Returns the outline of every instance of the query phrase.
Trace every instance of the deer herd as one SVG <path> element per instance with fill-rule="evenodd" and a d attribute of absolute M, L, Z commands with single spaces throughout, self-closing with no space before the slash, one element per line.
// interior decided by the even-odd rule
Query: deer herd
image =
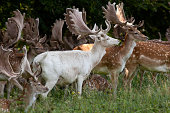
<path fill-rule="evenodd" d="M 95 89 L 99 91 L 104 91 L 107 89 L 112 90 L 115 98 L 117 92 L 118 78 L 121 72 L 124 71 L 124 78 L 123 80 L 125 88 L 127 87 L 131 88 L 131 83 L 135 75 L 134 73 L 138 67 L 142 70 L 144 69 L 155 72 L 169 72 L 170 68 L 170 41 L 152 40 L 148 40 L 148 38 L 137 29 L 145 23 L 142 21 L 137 25 L 134 24 L 135 18 L 127 19 L 124 13 L 123 7 L 123 3 L 118 4 L 114 3 L 112 4 L 109 2 L 107 6 L 102 8 L 104 14 L 106 29 L 100 28 L 95 24 L 92 30 L 86 25 L 86 13 L 83 8 L 82 12 L 75 8 L 66 8 L 65 20 L 56 20 L 52 28 L 52 33 L 50 37 L 46 36 L 39 36 L 39 19 L 29 18 L 25 19 L 25 14 L 21 14 L 19 10 L 14 11 L 14 17 L 8 18 L 6 25 L 6 30 L 1 30 L 0 35 L 0 81 L 0 93 L 1 97 L 4 97 L 4 89 L 7 88 L 7 99 L 0 99 L 0 107 L 3 112 L 8 112 L 10 108 L 9 105 L 18 101 L 24 101 L 24 109 L 26 113 L 35 102 L 38 94 L 41 94 L 45 98 L 55 85 L 67 86 L 70 84 L 75 83 L 77 93 L 81 96 L 83 87 L 87 86 L 91 89 Z M 10 99 L 10 94 L 12 87 L 17 87 L 22 92 L 22 96 L 20 96 L 16 99 Z M 110 74 L 111 83 L 101 76 L 99 75 L 91 75 L 91 71 L 104 72 Z M 64 36 L 62 36 L 62 29 L 65 21 L 71 34 L 69 32 Z M 114 38 L 107 35 L 112 27 Z M 168 28 L 166 34 L 168 40 L 170 37 L 170 28 Z M 119 44 L 121 39 L 123 40 L 123 44 Z M 143 75 L 141 75 L 141 80 L 143 79 Z M 74 36 L 78 34 L 78 37 Z"/>

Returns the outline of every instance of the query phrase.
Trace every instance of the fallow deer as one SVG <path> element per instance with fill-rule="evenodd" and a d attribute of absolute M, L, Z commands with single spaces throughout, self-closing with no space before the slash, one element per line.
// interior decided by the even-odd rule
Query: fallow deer
<path fill-rule="evenodd" d="M 79 51 L 75 50 L 69 51 L 51 51 L 43 53 L 35 57 L 34 61 L 33 62 L 33 67 L 35 70 L 34 65 L 35 63 L 39 63 L 41 65 L 42 69 L 42 76 L 45 80 L 46 81 L 46 85 L 45 86 L 49 88 L 48 92 L 43 94 L 44 97 L 47 97 L 47 95 L 51 90 L 57 82 L 60 77 L 64 80 L 61 82 L 68 84 L 73 83 L 76 79 L 78 82 L 78 91 L 80 96 L 82 92 L 82 84 L 84 80 L 88 77 L 92 69 L 99 63 L 103 56 L 104 56 L 106 47 L 112 46 L 117 44 L 120 42 L 116 39 L 112 38 L 105 34 L 110 30 L 110 24 L 107 20 L 106 22 L 107 28 L 106 30 L 102 30 L 102 27 L 101 29 L 97 31 L 93 30 L 90 30 L 84 22 L 82 18 L 82 13 L 77 10 L 79 9 L 75 9 L 67 8 L 65 16 L 66 22 L 69 27 L 68 27 L 71 32 L 79 36 L 80 37 L 78 38 L 91 35 L 90 36 L 95 39 L 95 42 L 93 47 L 90 51 L 84 52 L 86 51 Z"/>
<path fill-rule="evenodd" d="M 170 65 L 169 57 L 170 46 L 170 42 L 168 41 L 149 41 L 145 42 L 141 42 L 137 43 L 137 45 L 134 50 L 132 54 L 132 55 L 128 61 L 126 65 L 128 72 L 125 76 L 124 81 L 126 87 L 128 85 L 129 88 L 131 88 L 131 83 L 135 74 L 133 74 L 137 67 L 139 67 L 139 65 L 150 71 L 155 72 L 159 72 L 168 73 L 170 69 L 169 65 Z M 168 34 L 169 34 L 169 30 L 167 28 L 166 36 L 167 40 L 169 39 Z M 156 82 L 156 73 L 153 77 L 154 82 Z M 142 83 L 143 77 L 143 76 L 142 74 L 141 81 Z M 167 76 L 169 77 L 169 73 Z"/>
<path fill-rule="evenodd" d="M 137 30 L 136 25 L 132 25 L 134 24 L 132 23 L 127 22 L 123 9 L 123 3 L 116 5 L 117 9 L 115 11 L 115 3 L 112 4 L 109 2 L 106 9 L 103 7 L 105 18 L 116 24 L 116 26 L 120 26 L 126 32 L 126 36 L 124 44 L 121 46 L 114 46 L 106 49 L 106 53 L 99 64 L 92 70 L 94 70 L 108 72 L 110 75 L 111 73 L 111 79 L 113 87 L 115 97 L 116 97 L 116 93 L 118 81 L 118 77 L 120 72 L 122 72 L 125 66 L 127 60 L 128 60 L 132 53 L 134 48 L 136 45 L 136 41 L 143 40 L 147 40 L 147 37 Z M 89 49 L 92 45 L 92 44 L 90 45 L 84 45 L 86 50 L 89 46 Z M 83 50 L 85 49 L 82 46 Z"/>
<path fill-rule="evenodd" d="M 9 80 L 19 87 L 21 90 L 22 88 L 22 86 L 17 82 L 16 78 L 20 75 L 21 75 L 21 70 L 18 72 L 14 72 L 12 66 L 10 62 L 10 58 L 8 57 L 14 52 L 10 49 L 8 49 L 12 46 L 20 39 L 22 28 L 23 30 L 23 23 L 25 14 L 22 15 L 19 10 L 15 11 L 14 12 L 15 16 L 11 18 L 9 18 L 7 24 L 6 22 L 7 30 L 5 31 L 1 31 L 1 39 L 2 43 L 1 41 L 0 54 L 1 58 L 0 63 L 0 79 L 3 80 Z"/>
<path fill-rule="evenodd" d="M 18 101 L 23 101 L 24 105 L 21 105 L 24 107 L 24 111 L 27 112 L 32 105 L 35 104 L 36 98 L 38 97 L 35 97 L 39 94 L 44 93 L 48 91 L 48 88 L 44 86 L 39 82 L 34 80 L 31 77 L 28 82 L 26 82 L 23 93 L 23 95 L 20 95 L 22 96 L 16 99 L 0 99 L 0 111 L 3 112 L 9 112 L 10 110 L 10 108 L 11 104 L 15 104 L 17 100 Z M 16 108 L 18 106 L 15 106 L 15 110 Z"/>
<path fill-rule="evenodd" d="M 106 79 L 100 75 L 96 74 L 92 74 L 94 75 L 91 75 L 88 79 L 83 82 L 83 87 L 86 88 L 86 87 L 91 90 L 103 91 L 107 91 L 112 90 L 112 84 Z"/>
<path fill-rule="evenodd" d="M 22 90 L 23 90 L 22 86 L 18 83 L 17 78 L 22 75 L 26 77 L 30 77 L 30 75 L 33 77 L 34 77 L 34 73 L 32 71 L 30 67 L 30 65 L 27 59 L 27 50 L 25 46 L 23 48 L 23 53 L 19 53 L 19 51 L 14 47 L 15 45 L 21 37 L 21 33 L 24 25 L 24 16 L 25 14 L 22 15 L 19 10 L 15 11 L 14 12 L 15 16 L 11 18 L 9 18 L 7 24 L 6 22 L 7 30 L 5 31 L 1 31 L 1 37 L 0 35 L 1 41 L 0 54 L 1 58 L 0 63 L 0 70 L 1 74 L 0 75 L 0 79 L 4 81 L 4 80 L 14 84 Z M 0 84 L 4 87 L 2 87 L 1 92 L 3 92 L 4 88 L 5 82 L 4 82 Z M 9 97 L 9 92 L 7 95 L 8 99 Z M 25 75 L 29 75 L 29 76 L 25 76 Z"/>
<path fill-rule="evenodd" d="M 48 90 L 48 88 L 43 85 L 39 82 L 38 81 L 34 81 L 32 78 L 29 82 L 29 83 L 26 84 L 25 90 L 25 94 L 23 98 L 23 102 L 25 102 L 25 107 L 24 108 L 26 113 L 28 110 L 32 105 L 33 103 L 34 105 L 38 94 L 46 93 Z"/>
<path fill-rule="evenodd" d="M 170 28 L 167 28 L 167 30 L 165 36 L 167 40 L 168 41 L 162 41 L 162 37 L 160 33 L 161 32 L 158 32 L 159 36 L 159 39 L 147 40 L 149 41 L 161 44 L 165 44 L 170 45 L 170 39 L 169 41 L 170 37 Z M 144 79 L 145 71 L 144 69 L 140 69 L 140 88 L 142 88 L 142 84 Z M 152 73 L 152 80 L 155 85 L 157 82 L 157 75 L 160 73 L 156 72 L 152 72 L 151 75 Z M 126 72 L 125 75 L 128 75 L 128 71 L 129 70 L 125 69 Z M 169 76 L 169 75 L 170 74 L 166 75 Z"/>

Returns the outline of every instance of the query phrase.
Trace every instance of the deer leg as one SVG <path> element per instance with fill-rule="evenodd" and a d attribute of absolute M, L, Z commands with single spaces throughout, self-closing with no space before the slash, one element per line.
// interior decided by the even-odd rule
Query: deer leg
<path fill-rule="evenodd" d="M 126 67 L 128 71 L 128 75 L 125 75 L 124 78 L 124 87 L 126 88 L 128 85 L 128 88 L 131 88 L 131 82 L 133 79 L 135 75 L 136 74 L 133 74 L 137 67 L 137 65 L 133 64 L 132 65 L 126 66 Z"/>
<path fill-rule="evenodd" d="M 117 91 L 118 79 L 119 74 L 117 72 L 113 71 L 111 73 L 111 79 L 112 83 L 113 91 L 114 98 L 116 98 L 117 94 Z"/>
<path fill-rule="evenodd" d="M 77 81 L 74 83 L 75 85 L 76 92 L 78 92 L 78 85 Z"/>
<path fill-rule="evenodd" d="M 152 80 L 155 85 L 157 84 L 157 73 L 155 72 L 153 72 L 152 76 Z"/>
<path fill-rule="evenodd" d="M 82 92 L 82 86 L 84 79 L 82 76 L 78 76 L 78 82 L 77 80 L 78 84 L 78 90 L 79 98 L 81 96 Z"/>
<path fill-rule="evenodd" d="M 13 86 L 13 83 L 12 85 L 9 81 L 7 84 L 7 99 L 11 98 L 10 97 L 11 90 Z"/>
<path fill-rule="evenodd" d="M 57 83 L 58 79 L 56 80 L 50 80 L 46 81 L 45 87 L 46 86 L 49 90 L 45 93 L 41 94 L 43 98 L 46 98 L 48 94 L 52 89 L 55 85 Z"/>
<path fill-rule="evenodd" d="M 167 76 L 169 81 L 170 81 L 170 74 L 168 72 Z"/>
<path fill-rule="evenodd" d="M 142 85 L 144 77 L 145 71 L 144 70 L 140 70 L 140 75 L 141 73 L 140 78 L 140 90 L 142 87 Z"/>
<path fill-rule="evenodd" d="M 66 85 L 64 93 L 64 99 L 66 97 L 68 93 L 68 89 L 69 85 Z"/>
<path fill-rule="evenodd" d="M 4 90 L 6 82 L 7 81 L 0 81 L 0 96 L 3 97 L 4 97 Z"/>

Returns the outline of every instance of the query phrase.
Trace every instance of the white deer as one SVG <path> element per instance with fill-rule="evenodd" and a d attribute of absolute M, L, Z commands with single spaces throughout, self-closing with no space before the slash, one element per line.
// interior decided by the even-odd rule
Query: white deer
<path fill-rule="evenodd" d="M 79 12 L 78 9 L 73 9 L 69 8 L 66 10 L 68 14 L 65 14 L 66 20 L 69 30 L 73 33 L 77 35 L 81 35 L 79 37 L 87 36 L 88 35 L 95 39 L 95 42 L 93 48 L 89 51 L 81 51 L 77 50 L 67 51 L 51 51 L 45 52 L 36 56 L 33 62 L 33 69 L 35 69 L 35 64 L 40 64 L 42 68 L 42 76 L 46 82 L 45 86 L 48 87 L 49 91 L 45 93 L 41 96 L 46 97 L 49 92 L 54 86 L 60 78 L 62 79 L 62 83 L 67 84 L 73 83 L 73 82 L 77 80 L 78 84 L 78 92 L 80 96 L 82 93 L 82 84 L 84 80 L 88 77 L 91 71 L 100 61 L 105 54 L 107 52 L 105 51 L 106 47 L 109 47 L 118 44 L 119 44 L 119 40 L 112 38 L 105 34 L 110 30 L 111 25 L 107 20 L 106 22 L 107 28 L 106 30 L 102 30 L 102 26 L 101 29 L 97 31 L 93 30 L 90 30 L 84 22 L 82 18 L 82 12 Z"/>

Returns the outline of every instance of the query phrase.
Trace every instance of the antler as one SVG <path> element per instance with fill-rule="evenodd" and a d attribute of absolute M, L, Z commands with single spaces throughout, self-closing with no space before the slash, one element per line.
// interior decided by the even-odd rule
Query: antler
<path fill-rule="evenodd" d="M 15 73 L 13 70 L 9 60 L 9 56 L 12 52 L 12 50 L 8 49 L 4 49 L 3 46 L 0 46 L 0 58 L 1 56 L 0 65 L 0 73 L 5 76 L 6 79 L 6 77 L 9 78 L 13 77 L 11 78 L 19 76 L 21 73 L 21 72 L 19 73 Z"/>
<path fill-rule="evenodd" d="M 63 43 L 62 36 L 62 29 L 64 24 L 64 20 L 58 19 L 60 20 L 56 20 L 56 22 L 55 22 L 53 27 L 52 30 L 52 35 L 50 40 L 50 44 L 51 42 L 60 41 L 58 42 Z"/>
<path fill-rule="evenodd" d="M 84 22 L 82 16 L 82 12 L 78 12 L 80 11 L 78 9 L 74 9 L 68 8 L 66 10 L 66 14 L 63 15 L 65 15 L 65 19 L 68 26 L 68 28 L 73 34 L 78 35 L 80 36 L 78 38 L 82 37 L 81 38 L 89 35 L 93 35 L 99 33 L 97 32 L 101 32 L 99 31 L 101 30 L 95 31 L 90 30 Z"/>
<path fill-rule="evenodd" d="M 129 28 L 134 27 L 141 27 L 144 23 L 144 21 L 141 22 L 141 20 L 138 25 L 133 25 L 133 24 L 135 20 L 134 18 L 131 18 L 131 23 L 127 21 L 124 11 L 123 7 L 123 3 L 121 3 L 117 5 L 116 4 L 117 3 L 110 4 L 112 3 L 108 2 L 107 8 L 106 10 L 103 6 L 102 8 L 104 12 L 102 12 L 106 15 L 104 17 L 108 20 L 115 24 L 118 24 L 114 27 L 118 27 L 116 26 L 119 25 L 125 27 L 131 27 Z M 115 5 L 116 5 L 116 9 L 115 10 Z"/>
<path fill-rule="evenodd" d="M 8 22 L 6 22 L 7 29 L 4 33 L 2 37 L 3 37 L 3 40 L 4 48 L 8 48 L 13 45 L 19 40 L 21 36 L 21 32 L 23 28 L 24 25 L 23 25 L 25 14 L 22 15 L 20 11 L 19 10 L 15 10 L 17 11 L 14 11 L 14 14 L 15 16 L 8 19 Z"/>
<path fill-rule="evenodd" d="M 40 64 L 38 63 L 36 64 L 35 64 L 37 69 L 34 73 L 35 78 L 38 78 L 42 72 L 42 69 Z"/>
<path fill-rule="evenodd" d="M 46 40 L 46 35 L 42 38 L 40 38 L 39 33 L 39 28 L 38 30 L 39 24 L 39 18 L 35 19 L 31 18 L 28 18 L 24 24 L 25 24 L 25 27 L 23 29 L 23 37 L 24 39 L 22 40 L 29 44 L 33 46 L 35 47 L 33 48 L 43 48 L 42 43 L 44 43 Z"/>
<path fill-rule="evenodd" d="M 106 15 L 104 17 L 108 20 L 114 23 L 114 24 L 118 24 L 123 26 L 126 25 L 127 21 L 125 17 L 123 7 L 123 3 L 122 3 L 118 5 L 116 5 L 117 9 L 116 11 L 115 6 L 116 3 L 110 4 L 112 3 L 108 2 L 107 8 L 106 10 L 103 6 L 102 8 L 104 12 L 102 12 Z"/>
<path fill-rule="evenodd" d="M 86 12 L 84 8 L 83 7 L 82 13 L 82 17 L 85 24 L 86 22 Z"/>
<path fill-rule="evenodd" d="M 38 43 L 39 36 L 39 32 L 38 28 L 39 24 L 39 18 L 35 19 L 31 18 L 27 18 L 29 19 L 26 19 L 24 25 L 25 25 L 23 29 L 23 37 L 25 41 L 29 44 L 36 45 L 37 41 Z"/>

